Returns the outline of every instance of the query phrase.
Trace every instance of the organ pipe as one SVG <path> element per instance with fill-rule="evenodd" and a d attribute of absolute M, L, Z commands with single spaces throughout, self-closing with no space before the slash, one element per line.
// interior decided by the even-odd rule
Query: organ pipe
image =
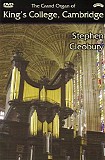
<path fill-rule="evenodd" d="M 30 127 L 30 134 L 33 135 L 34 135 L 34 127 L 33 120 L 33 116 L 31 116 Z"/>
<path fill-rule="evenodd" d="M 47 100 L 53 102 L 55 102 L 61 104 L 61 88 L 54 90 L 47 90 Z"/>
<path fill-rule="evenodd" d="M 36 109 L 33 114 L 34 127 L 34 135 L 37 135 L 38 125 L 37 123 L 39 122 L 37 122 L 38 120 Z"/>
<path fill-rule="evenodd" d="M 11 85 L 11 91 L 10 96 L 10 100 L 17 99 L 18 99 L 19 92 L 20 82 L 20 70 L 19 72 L 18 67 L 17 69 L 15 65 L 12 71 Z"/>
<path fill-rule="evenodd" d="M 43 124 L 43 134 L 47 134 L 48 132 L 48 125 L 47 121 L 44 121 Z"/>
<path fill-rule="evenodd" d="M 37 135 L 38 129 L 38 118 L 36 110 L 35 110 L 31 117 L 31 121 L 30 130 L 31 135 Z"/>
<path fill-rule="evenodd" d="M 16 72 L 16 68 L 15 65 L 12 71 L 11 86 L 11 91 L 10 96 L 10 100 L 13 100 L 14 98 L 14 90 L 15 82 Z"/>
<path fill-rule="evenodd" d="M 53 136 L 57 138 L 59 138 L 59 116 L 56 112 L 56 114 L 53 121 Z"/>
<path fill-rule="evenodd" d="M 39 97 L 39 88 L 36 88 L 30 85 L 25 81 L 24 82 L 24 88 L 23 97 L 23 101 L 31 100 L 34 99 L 38 99 Z"/>
<path fill-rule="evenodd" d="M 73 109 L 73 83 L 72 79 L 68 81 L 66 85 L 66 106 L 72 109 Z"/>
<path fill-rule="evenodd" d="M 48 124 L 48 131 L 52 132 L 52 122 Z"/>
<path fill-rule="evenodd" d="M 42 89 L 40 92 L 40 100 L 45 101 L 46 99 L 46 91 L 44 85 Z"/>
<path fill-rule="evenodd" d="M 19 72 L 17 67 L 16 70 L 16 78 L 15 82 L 14 95 L 14 99 L 18 99 L 19 90 L 20 84 L 20 70 Z"/>

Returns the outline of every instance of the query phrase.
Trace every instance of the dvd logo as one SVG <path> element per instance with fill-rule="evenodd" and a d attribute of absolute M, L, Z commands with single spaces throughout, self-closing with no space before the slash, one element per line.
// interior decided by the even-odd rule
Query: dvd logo
<path fill-rule="evenodd" d="M 95 8 L 98 7 L 102 7 L 103 9 L 104 5 L 101 3 L 96 3 L 92 6 Z"/>
<path fill-rule="evenodd" d="M 3 7 L 6 8 L 13 8 L 14 4 L 15 3 L 3 3 Z"/>

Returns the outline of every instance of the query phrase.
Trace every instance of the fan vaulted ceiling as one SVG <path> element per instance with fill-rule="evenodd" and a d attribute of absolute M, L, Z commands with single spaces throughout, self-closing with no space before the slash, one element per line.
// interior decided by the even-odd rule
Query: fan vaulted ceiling
<path fill-rule="evenodd" d="M 9 73 L 11 70 L 11 58 L 13 54 L 13 50 L 19 50 L 23 53 L 23 57 L 30 62 L 27 68 L 28 75 L 29 75 L 31 79 L 35 80 L 36 79 L 40 79 L 40 77 L 44 75 L 50 78 L 54 75 L 58 68 L 63 67 L 65 61 L 72 61 L 73 58 L 77 52 L 78 51 L 73 51 L 69 49 L 69 44 L 71 40 L 69 34 L 74 31 L 83 33 L 86 33 L 88 25 L 84 24 L 32 24 L 0 24 L 0 108 L 4 108 L 5 106 L 6 93 L 5 86 L 6 86 Z M 89 29 L 92 31 L 93 30 L 98 27 L 99 29 L 99 25 L 93 24 L 94 25 L 91 24 Z"/>

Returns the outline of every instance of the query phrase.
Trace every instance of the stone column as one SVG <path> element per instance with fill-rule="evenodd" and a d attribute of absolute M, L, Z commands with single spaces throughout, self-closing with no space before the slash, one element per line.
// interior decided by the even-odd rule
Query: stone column
<path fill-rule="evenodd" d="M 93 51 L 90 50 L 86 51 L 82 51 L 83 68 L 83 87 L 84 103 L 83 101 L 84 105 L 84 109 L 86 110 L 87 118 L 87 130 L 92 131 L 100 131 L 100 112 L 98 102 L 98 93 L 97 95 L 98 90 L 97 81 L 96 58 L 96 53 Z"/>

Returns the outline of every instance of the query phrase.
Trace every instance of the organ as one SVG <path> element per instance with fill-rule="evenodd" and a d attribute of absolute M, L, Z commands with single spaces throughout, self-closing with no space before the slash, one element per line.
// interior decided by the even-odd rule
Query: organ
<path fill-rule="evenodd" d="M 12 70 L 9 76 L 8 81 L 6 88 L 7 89 L 6 106 L 5 119 L 0 122 L 0 140 L 2 145 L 5 149 L 5 155 L 3 150 L 0 158 L 3 160 L 5 159 L 28 160 L 46 160 L 50 159 L 57 160 L 66 160 L 70 159 L 77 160 L 82 160 L 82 156 L 85 160 L 86 155 L 85 150 L 86 152 L 86 131 L 83 127 L 83 117 L 85 117 L 85 113 L 82 108 L 78 114 L 76 112 L 73 107 L 73 85 L 74 65 L 70 62 L 66 62 L 64 68 L 60 68 L 51 79 L 45 76 L 42 77 L 38 80 L 32 80 L 28 75 L 27 70 L 28 62 L 21 56 L 20 52 L 16 52 L 13 56 L 12 61 Z"/>
<path fill-rule="evenodd" d="M 47 157 L 46 160 L 49 156 L 54 158 L 54 150 L 57 146 L 54 147 L 54 144 L 58 143 L 59 146 L 61 142 L 61 136 L 63 140 L 64 133 L 63 133 L 66 128 L 63 128 L 65 119 L 70 119 L 70 117 L 73 113 L 73 84 L 72 79 L 75 71 L 74 70 L 74 65 L 70 62 L 66 62 L 64 68 L 60 68 L 51 79 L 45 76 L 41 77 L 40 79 L 35 81 L 30 78 L 27 73 L 27 68 L 29 61 L 24 60 L 24 59 L 18 51 L 13 55 L 12 62 L 12 70 L 9 77 L 7 85 L 7 98 L 6 102 L 8 102 L 6 108 L 6 114 L 5 119 L 9 121 L 13 121 L 16 123 L 21 124 L 19 123 L 24 123 L 28 124 L 27 133 L 29 139 L 27 141 L 28 145 L 27 150 L 28 154 L 27 156 L 32 159 L 38 156 L 43 156 Z M 40 151 L 40 155 L 36 155 L 38 154 L 38 150 L 35 151 L 36 146 L 38 149 L 39 142 L 40 140 L 42 143 L 42 145 L 39 147 L 43 149 Z M 73 136 L 73 130 L 69 129 L 68 132 L 69 133 Z M 61 151 L 58 148 L 59 152 L 55 154 L 55 157 L 59 155 Z M 21 160 L 21 157 L 24 157 L 20 152 L 18 156 Z M 35 143 L 31 140 L 34 138 Z M 63 152 L 67 152 L 65 148 Z M 60 155 L 64 157 L 65 157 L 65 153 L 64 155 Z M 69 123 L 69 127 L 70 129 L 70 125 Z M 44 144 L 43 143 L 43 141 L 45 141 Z M 46 150 L 47 147 L 47 152 Z"/>
<path fill-rule="evenodd" d="M 23 102 L 25 103 L 30 102 L 33 108 L 34 108 L 30 119 L 30 134 L 33 135 L 37 135 L 41 130 L 43 134 L 47 133 L 50 131 L 54 137 L 58 138 L 59 136 L 59 129 L 60 121 L 61 121 L 66 118 L 73 113 L 73 102 L 72 97 L 73 93 L 72 80 L 74 72 L 73 65 L 70 61 L 66 63 L 64 68 L 58 70 L 52 79 L 48 79 L 47 77 L 43 76 L 40 80 L 36 81 L 31 80 L 26 71 L 26 68 L 29 62 L 23 59 L 20 55 L 20 54 L 16 53 L 13 57 L 12 62 L 12 70 L 7 88 L 11 91 L 10 92 L 8 96 L 9 98 L 9 104 L 15 101 Z M 51 107 L 52 114 L 50 113 L 49 115 L 50 109 Z M 43 109 L 42 107 L 41 105 L 43 105 Z"/>

